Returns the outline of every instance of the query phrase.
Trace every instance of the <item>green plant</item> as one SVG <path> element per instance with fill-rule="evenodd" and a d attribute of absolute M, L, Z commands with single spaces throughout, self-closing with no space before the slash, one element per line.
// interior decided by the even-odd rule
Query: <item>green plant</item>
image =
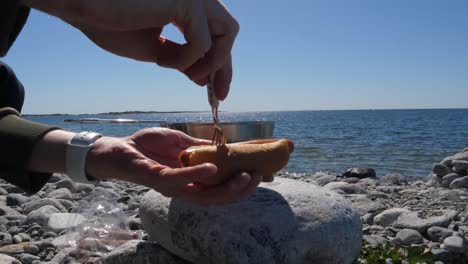
<path fill-rule="evenodd" d="M 427 264 L 434 263 L 433 255 L 429 252 L 426 252 L 424 247 L 420 246 L 404 247 L 388 243 L 383 244 L 373 247 L 365 243 L 364 243 L 361 249 L 359 257 L 355 260 L 354 264 L 384 264 L 387 259 L 391 259 L 395 264 L 401 264 L 403 260 L 409 261 L 410 264 L 414 264 L 427 263 Z"/>

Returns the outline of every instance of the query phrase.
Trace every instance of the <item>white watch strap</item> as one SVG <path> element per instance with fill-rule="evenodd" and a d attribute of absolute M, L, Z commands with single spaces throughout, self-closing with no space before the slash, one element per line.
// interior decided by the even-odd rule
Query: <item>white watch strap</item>
<path fill-rule="evenodd" d="M 92 177 L 88 177 L 85 170 L 86 166 L 86 159 L 88 151 L 91 149 L 95 141 L 102 136 L 101 134 L 89 131 L 87 131 L 78 133 L 68 142 L 66 150 L 66 174 L 74 181 L 84 183 L 94 183 L 98 181 Z"/>

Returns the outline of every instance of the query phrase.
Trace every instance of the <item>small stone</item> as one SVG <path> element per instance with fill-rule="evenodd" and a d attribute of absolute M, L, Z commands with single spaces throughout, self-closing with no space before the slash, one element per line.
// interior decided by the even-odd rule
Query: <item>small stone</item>
<path fill-rule="evenodd" d="M 441 163 L 447 166 L 452 166 L 452 162 L 455 160 L 464 160 L 468 161 L 468 152 L 463 152 L 465 153 L 458 153 L 452 156 L 451 156 L 444 158 L 442 162 Z"/>
<path fill-rule="evenodd" d="M 446 188 L 450 188 L 450 184 L 455 180 L 459 178 L 463 177 L 463 176 L 456 173 L 451 173 L 442 177 L 442 178 L 440 183 L 442 187 Z"/>
<path fill-rule="evenodd" d="M 40 257 L 27 253 L 22 253 L 20 256 L 21 262 L 25 264 L 33 264 L 31 263 L 35 260 L 40 260 Z"/>
<path fill-rule="evenodd" d="M 403 190 L 403 187 L 399 186 L 379 186 L 374 190 L 390 194 L 393 193 L 398 193 Z"/>
<path fill-rule="evenodd" d="M 12 238 L 13 243 L 18 244 L 22 242 L 22 238 L 18 235 L 14 235 Z"/>
<path fill-rule="evenodd" d="M 372 225 L 373 223 L 373 214 L 371 213 L 367 213 L 365 214 L 361 217 L 361 220 L 364 225 L 365 224 Z"/>
<path fill-rule="evenodd" d="M 45 232 L 42 236 L 44 239 L 51 238 L 56 238 L 57 236 L 57 234 L 56 233 L 52 231 L 47 231 L 49 232 Z"/>
<path fill-rule="evenodd" d="M 320 177 L 317 177 L 315 180 L 315 181 L 319 186 L 323 186 L 329 183 L 336 181 L 337 177 L 336 176 L 323 173 L 319 173 Z"/>
<path fill-rule="evenodd" d="M 345 182 L 352 184 L 350 183 L 356 183 L 360 182 L 360 179 L 355 177 L 350 177 L 348 178 L 344 178 L 340 181 Z"/>
<path fill-rule="evenodd" d="M 91 193 L 95 188 L 95 186 L 91 184 L 79 183 L 75 183 L 76 192 L 78 192 Z"/>
<path fill-rule="evenodd" d="M 55 183 L 54 183 L 57 189 L 61 188 L 65 188 L 69 189 L 72 193 L 74 193 L 76 189 L 75 187 L 75 183 L 70 179 L 69 178 L 65 178 L 61 180 Z"/>
<path fill-rule="evenodd" d="M 7 192 L 11 194 L 12 193 L 25 193 L 23 192 L 25 191 L 20 188 L 16 186 L 9 184 L 3 187 Z"/>
<path fill-rule="evenodd" d="M 12 226 L 8 229 L 8 233 L 13 236 L 16 235 L 21 232 L 20 228 L 19 227 L 15 225 L 16 226 Z"/>
<path fill-rule="evenodd" d="M 131 197 L 126 195 L 124 196 L 122 196 L 117 199 L 117 202 L 120 203 L 126 203 Z"/>
<path fill-rule="evenodd" d="M 21 237 L 22 241 L 30 241 L 30 239 L 31 239 L 29 235 L 25 233 L 19 233 L 18 235 Z"/>
<path fill-rule="evenodd" d="M 48 221 L 50 216 L 55 213 L 59 213 L 60 211 L 55 207 L 51 205 L 45 205 L 36 210 L 30 212 L 27 216 L 26 220 L 26 224 L 36 223 L 42 226 L 46 225 Z"/>
<path fill-rule="evenodd" d="M 396 221 L 401 214 L 410 212 L 410 210 L 403 208 L 392 208 L 384 211 L 374 217 L 374 223 L 381 226 L 385 227 L 390 226 Z"/>
<path fill-rule="evenodd" d="M 386 207 L 382 203 L 373 201 L 365 197 L 361 197 L 363 198 L 352 199 L 352 204 L 353 208 L 357 211 L 359 215 L 363 215 L 367 213 L 374 213 L 379 212 L 385 209 Z"/>
<path fill-rule="evenodd" d="M 0 247 L 0 253 L 8 254 L 10 255 L 23 253 L 24 251 L 24 247 L 28 245 L 30 243 L 26 242 L 23 242 L 23 243 L 7 245 L 2 247 Z"/>
<path fill-rule="evenodd" d="M 48 199 L 49 198 L 56 199 L 73 200 L 73 196 L 70 190 L 66 188 L 60 188 L 55 190 L 54 190 L 47 194 Z"/>
<path fill-rule="evenodd" d="M 464 160 L 454 160 L 452 161 L 453 169 L 454 171 L 458 173 L 466 175 L 466 173 L 468 169 L 468 161 Z"/>
<path fill-rule="evenodd" d="M 408 183 L 405 177 L 401 175 L 397 174 L 391 174 L 383 176 L 380 180 L 380 182 L 390 186 L 399 185 L 408 185 Z"/>
<path fill-rule="evenodd" d="M 355 177 L 360 179 L 367 178 L 375 178 L 376 176 L 375 170 L 371 168 L 352 168 L 347 170 L 343 173 L 343 177 Z"/>
<path fill-rule="evenodd" d="M 364 241 L 369 245 L 374 248 L 384 244 L 388 242 L 389 241 L 382 236 L 380 235 L 364 235 L 363 238 Z"/>
<path fill-rule="evenodd" d="M 19 206 L 24 204 L 30 201 L 32 199 L 28 197 L 18 193 L 11 193 L 13 194 L 8 194 L 6 197 L 6 205 L 9 206 Z"/>
<path fill-rule="evenodd" d="M 413 229 L 418 231 L 421 233 L 425 233 L 429 227 L 434 226 L 447 227 L 451 223 L 452 219 L 456 216 L 457 212 L 453 210 L 449 210 L 435 211 L 431 212 L 438 215 L 436 216 L 429 216 L 423 219 L 419 217 L 417 212 L 413 212 L 405 213 L 401 214 L 398 218 L 394 223 L 393 226 L 400 229 Z"/>
<path fill-rule="evenodd" d="M 62 212 L 64 213 L 68 212 L 67 210 L 61 203 L 54 199 L 48 198 L 44 198 L 39 200 L 34 200 L 24 205 L 23 212 L 26 215 L 30 213 L 31 211 L 36 210 L 43 206 L 50 205 L 54 207 L 60 211 L 58 212 Z"/>
<path fill-rule="evenodd" d="M 412 229 L 401 229 L 396 235 L 395 239 L 393 240 L 395 243 L 404 245 L 409 246 L 413 244 L 419 244 L 423 243 L 423 238 L 421 234 L 417 231 Z"/>
<path fill-rule="evenodd" d="M 46 226 L 46 230 L 51 231 L 58 233 L 65 229 L 70 229 L 79 225 L 86 221 L 85 217 L 79 214 L 73 213 L 54 213 L 49 216 L 48 222 Z"/>
<path fill-rule="evenodd" d="M 456 236 L 451 236 L 444 239 L 443 243 L 446 249 L 452 252 L 457 253 L 466 253 L 468 252 L 468 248 L 466 244 L 463 239 L 463 238 Z"/>
<path fill-rule="evenodd" d="M 75 205 L 75 202 L 74 202 L 70 200 L 60 199 L 55 199 L 60 203 L 69 211 L 73 209 Z"/>
<path fill-rule="evenodd" d="M 334 190 L 338 189 L 343 191 L 348 194 L 364 194 L 368 192 L 364 189 L 364 188 L 357 184 L 351 184 L 344 182 L 331 182 L 322 187 L 332 190 Z"/>
<path fill-rule="evenodd" d="M 128 210 L 132 211 L 139 208 L 140 204 L 141 197 L 139 196 L 135 197 L 132 197 L 128 202 L 128 206 L 127 204 Z"/>
<path fill-rule="evenodd" d="M 141 219 L 137 216 L 139 215 L 134 215 L 132 216 L 131 216 L 127 219 L 128 225 L 131 231 L 132 230 L 139 230 L 143 229 L 142 222 L 141 224 Z"/>
<path fill-rule="evenodd" d="M 40 251 L 40 249 L 35 245 L 30 244 L 28 245 L 24 248 L 24 250 L 25 252 L 33 255 L 37 255 Z"/>
<path fill-rule="evenodd" d="M 444 263 L 452 263 L 453 259 L 453 253 L 445 249 L 441 248 L 433 248 L 432 250 L 431 248 L 431 252 L 434 256 L 434 259 L 438 261 L 442 261 Z"/>
<path fill-rule="evenodd" d="M 101 181 L 96 185 L 104 188 L 112 189 L 115 189 L 115 186 L 112 182 L 108 181 Z"/>
<path fill-rule="evenodd" d="M 58 252 L 50 261 L 51 264 L 54 263 L 67 263 L 66 260 L 67 258 L 74 249 L 75 248 L 67 247 Z M 130 261 L 129 263 L 131 263 Z"/>
<path fill-rule="evenodd" d="M 19 212 L 14 209 L 7 206 L 0 205 L 0 216 L 4 216 L 7 217 L 5 216 L 21 215 Z"/>
<path fill-rule="evenodd" d="M 10 245 L 12 242 L 12 236 L 10 234 L 6 233 L 0 233 L 0 248 L 1 246 Z"/>
<path fill-rule="evenodd" d="M 443 242 L 444 239 L 450 236 L 451 236 L 453 231 L 451 229 L 435 226 L 431 226 L 427 231 L 428 238 L 432 241 L 437 242 Z"/>
<path fill-rule="evenodd" d="M 464 177 L 459 178 L 452 181 L 450 185 L 450 189 L 456 189 L 463 188 L 468 189 L 468 176 L 464 176 Z"/>
<path fill-rule="evenodd" d="M 376 199 L 380 198 L 387 199 L 390 197 L 389 195 L 383 192 L 379 191 L 372 191 L 367 194 L 368 199 L 369 198 L 372 199 Z"/>
<path fill-rule="evenodd" d="M 442 177 L 450 173 L 450 169 L 445 165 L 440 163 L 434 163 L 432 170 L 433 173 L 440 177 Z"/>
<path fill-rule="evenodd" d="M 47 240 L 38 240 L 40 241 L 36 241 L 31 244 L 38 246 L 37 247 L 41 250 L 45 250 L 47 248 L 55 248 L 55 246 L 51 241 Z"/>
<path fill-rule="evenodd" d="M 14 258 L 10 256 L 4 254 L 0 254 L 0 263 L 3 264 L 21 264 L 21 262 Z"/>

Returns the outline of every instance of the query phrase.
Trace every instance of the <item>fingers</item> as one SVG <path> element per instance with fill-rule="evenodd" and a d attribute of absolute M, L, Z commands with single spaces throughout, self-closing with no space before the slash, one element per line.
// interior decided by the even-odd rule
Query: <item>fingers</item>
<path fill-rule="evenodd" d="M 232 66 L 231 57 L 230 54 L 227 62 L 222 68 L 217 71 L 215 76 L 214 83 L 214 88 L 216 97 L 220 100 L 224 100 L 227 96 L 229 92 L 230 88 L 230 84 L 232 80 Z"/>
<path fill-rule="evenodd" d="M 182 8 L 176 16 L 175 21 L 176 26 L 181 30 L 184 35 L 187 44 L 182 45 L 181 56 L 171 62 L 172 64 L 170 67 L 183 71 L 193 64 L 205 55 L 212 45 L 212 40 L 204 5 L 202 1 L 186 1 L 185 3 L 189 5 L 187 8 Z"/>
<path fill-rule="evenodd" d="M 214 87 L 215 89 L 215 93 L 218 99 L 223 100 L 227 95 L 232 77 L 232 72 L 231 51 L 235 36 L 229 35 L 224 35 L 226 36 L 216 37 L 213 41 L 213 46 L 207 54 L 184 72 L 189 78 L 198 84 L 205 84 L 207 80 L 207 76 L 212 72 L 216 72 Z"/>
<path fill-rule="evenodd" d="M 179 168 L 165 168 L 160 171 L 159 175 L 163 181 L 171 182 L 175 185 L 179 185 L 182 186 L 190 183 L 202 181 L 204 178 L 209 177 L 213 175 L 217 172 L 217 168 L 214 164 L 206 163 L 195 166 Z"/>

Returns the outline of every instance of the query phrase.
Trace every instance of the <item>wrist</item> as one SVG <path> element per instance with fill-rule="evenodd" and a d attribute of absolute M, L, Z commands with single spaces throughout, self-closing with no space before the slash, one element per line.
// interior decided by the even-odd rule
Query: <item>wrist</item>
<path fill-rule="evenodd" d="M 112 155 L 112 149 L 109 154 L 109 148 L 117 138 L 104 136 L 95 141 L 93 147 L 90 149 L 86 158 L 86 163 L 85 168 L 86 174 L 90 176 L 99 180 L 105 180 L 112 179 L 114 175 L 110 172 L 105 169 L 109 166 L 106 166 L 109 155 Z"/>

